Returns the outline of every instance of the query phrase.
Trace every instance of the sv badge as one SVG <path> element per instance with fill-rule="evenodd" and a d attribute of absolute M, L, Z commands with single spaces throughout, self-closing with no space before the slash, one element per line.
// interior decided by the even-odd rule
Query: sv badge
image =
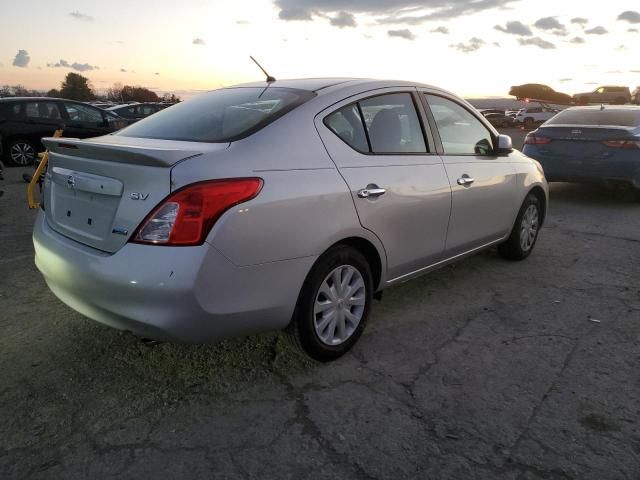
<path fill-rule="evenodd" d="M 132 192 L 129 197 L 133 200 L 146 200 L 149 196 L 149 194 L 147 193 Z"/>

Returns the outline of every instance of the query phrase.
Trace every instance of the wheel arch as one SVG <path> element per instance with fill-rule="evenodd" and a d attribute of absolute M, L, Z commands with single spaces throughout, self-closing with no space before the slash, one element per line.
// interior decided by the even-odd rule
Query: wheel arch
<path fill-rule="evenodd" d="M 349 246 L 359 251 L 366 259 L 372 271 L 374 287 L 374 292 L 379 290 L 382 279 L 383 265 L 380 253 L 373 243 L 362 237 L 353 236 L 342 239 L 330 246 L 328 250 L 338 245 L 344 245 Z"/>
<path fill-rule="evenodd" d="M 528 194 L 534 195 L 538 199 L 540 203 L 542 208 L 541 207 L 542 213 L 541 211 L 542 216 L 540 224 L 542 226 L 545 220 L 547 211 L 547 197 L 545 192 L 540 185 L 535 185 L 529 190 Z"/>

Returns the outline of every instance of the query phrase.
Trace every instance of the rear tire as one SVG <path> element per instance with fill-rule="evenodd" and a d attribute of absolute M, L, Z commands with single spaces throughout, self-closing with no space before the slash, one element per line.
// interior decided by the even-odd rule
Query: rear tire
<path fill-rule="evenodd" d="M 505 259 L 517 261 L 527 258 L 532 252 L 538 237 L 542 215 L 541 207 L 539 199 L 534 194 L 529 194 L 525 199 L 521 207 L 509 238 L 503 243 L 498 246 L 498 252 Z"/>
<path fill-rule="evenodd" d="M 302 287 L 291 323 L 288 328 L 288 333 L 293 343 L 311 358 L 323 362 L 335 360 L 350 350 L 360 337 L 366 325 L 372 300 L 373 286 L 371 269 L 365 257 L 356 249 L 343 245 L 337 245 L 323 254 L 312 268 Z"/>

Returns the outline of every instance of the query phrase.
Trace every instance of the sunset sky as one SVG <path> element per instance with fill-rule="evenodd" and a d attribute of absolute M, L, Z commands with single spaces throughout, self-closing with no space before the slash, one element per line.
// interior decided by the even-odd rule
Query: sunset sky
<path fill-rule="evenodd" d="M 196 92 L 264 78 L 247 56 L 255 55 L 275 78 L 345 76 L 406 79 L 437 85 L 465 96 L 506 96 L 510 85 L 532 82 L 544 83 L 568 93 L 590 90 L 601 84 L 640 86 L 640 2 L 636 0 L 609 0 L 605 3 L 576 0 L 247 0 L 226 1 L 216 0 L 137 0 L 101 2 L 70 0 L 55 1 L 25 0 L 18 2 L 0 0 L 3 18 L 0 33 L 0 84 L 22 84 L 29 88 L 46 89 L 57 87 L 67 72 L 75 71 L 87 76 L 98 91 L 118 82 L 145 86 L 161 92 L 176 92 L 187 97 Z"/>

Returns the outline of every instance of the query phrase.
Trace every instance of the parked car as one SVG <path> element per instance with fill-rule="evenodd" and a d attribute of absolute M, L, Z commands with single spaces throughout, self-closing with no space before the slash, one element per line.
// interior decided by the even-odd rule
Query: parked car
<path fill-rule="evenodd" d="M 507 116 L 503 113 L 488 113 L 483 115 L 494 127 L 499 128 L 505 128 L 513 125 L 513 118 Z"/>
<path fill-rule="evenodd" d="M 640 86 L 639 86 L 635 88 L 631 95 L 632 95 L 632 102 L 636 104 L 636 105 L 640 105 Z"/>
<path fill-rule="evenodd" d="M 519 100 L 526 100 L 528 99 L 541 101 L 556 104 L 572 104 L 573 100 L 571 96 L 565 93 L 557 92 L 547 85 L 539 84 L 525 84 L 518 86 L 512 86 L 510 90 L 509 95 L 515 96 Z"/>
<path fill-rule="evenodd" d="M 163 107 L 156 103 L 135 103 L 137 104 L 132 104 L 113 106 L 107 109 L 108 111 L 116 114 L 120 117 L 125 119 L 129 125 L 141 119 L 145 118 L 163 109 Z"/>
<path fill-rule="evenodd" d="M 0 151 L 8 161 L 15 165 L 25 166 L 33 163 L 37 153 L 45 149 L 40 138 L 50 136 L 59 128 L 63 128 L 65 137 L 85 138 L 99 136 L 115 131 L 125 126 L 125 122 L 116 116 L 85 103 L 62 99 L 43 97 L 28 97 L 23 98 L 0 98 Z"/>
<path fill-rule="evenodd" d="M 565 110 L 533 132 L 529 133 L 526 138 L 523 152 L 542 163 L 548 181 L 590 182 L 594 181 L 623 182 L 640 190 L 640 106 L 627 106 L 603 107 L 589 106 L 587 107 L 575 107 Z"/>
<path fill-rule="evenodd" d="M 575 103 L 579 105 L 586 105 L 592 103 L 621 105 L 626 104 L 631 102 L 631 94 L 628 87 L 612 86 L 602 86 L 591 92 L 581 93 L 574 95 Z"/>
<path fill-rule="evenodd" d="M 539 106 L 540 107 L 530 106 L 519 110 L 517 114 L 513 118 L 514 123 L 523 125 L 527 128 L 531 128 L 535 125 L 538 125 L 554 117 L 559 112 L 557 110 Z"/>
<path fill-rule="evenodd" d="M 478 111 L 484 116 L 486 117 L 489 114 L 500 114 L 504 115 L 505 114 L 505 110 L 499 109 L 479 109 Z"/>
<path fill-rule="evenodd" d="M 89 140 L 44 139 L 50 151 L 49 170 L 44 187 L 44 209 L 40 211 L 34 229 L 35 261 L 51 290 L 66 304 L 92 319 L 149 338 L 201 343 L 225 336 L 285 328 L 310 357 L 325 361 L 340 357 L 358 340 L 365 326 L 374 294 L 496 244 L 502 256 L 518 261 L 530 255 L 547 212 L 548 190 L 540 165 L 511 147 L 511 138 L 499 134 L 469 103 L 443 90 L 415 83 L 350 79 L 307 79 L 256 83 L 212 91 L 148 117 L 112 135 Z"/>

